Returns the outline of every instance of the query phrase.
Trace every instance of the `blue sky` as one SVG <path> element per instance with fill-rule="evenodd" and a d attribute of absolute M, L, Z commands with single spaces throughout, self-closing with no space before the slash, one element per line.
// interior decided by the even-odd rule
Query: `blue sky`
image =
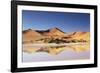
<path fill-rule="evenodd" d="M 65 32 L 69 32 L 80 31 L 90 31 L 90 14 L 86 13 L 78 13 L 64 12 L 52 12 L 48 11 L 50 12 L 46 11 L 37 11 L 27 10 L 23 10 L 22 13 L 22 18 L 23 30 L 29 29 L 30 28 L 34 30 L 47 30 L 47 29 L 56 27 L 60 29 Z"/>

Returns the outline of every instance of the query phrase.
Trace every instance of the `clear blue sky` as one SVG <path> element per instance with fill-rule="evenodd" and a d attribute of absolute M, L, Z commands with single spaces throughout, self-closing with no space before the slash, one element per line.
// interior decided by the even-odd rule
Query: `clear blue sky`
<path fill-rule="evenodd" d="M 48 11 L 50 12 L 46 11 L 35 11 L 27 10 L 23 10 L 22 13 L 22 18 L 23 30 L 29 29 L 30 28 L 34 30 L 47 30 L 47 29 L 56 27 L 60 29 L 65 32 L 69 32 L 80 31 L 90 31 L 90 14 L 86 13 L 78 13 L 64 12 L 52 12 Z"/>

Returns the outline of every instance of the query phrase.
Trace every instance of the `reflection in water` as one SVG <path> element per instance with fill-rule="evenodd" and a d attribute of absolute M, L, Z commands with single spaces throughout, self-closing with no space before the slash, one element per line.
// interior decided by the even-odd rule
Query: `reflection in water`
<path fill-rule="evenodd" d="M 25 45 L 24 43 L 23 48 L 23 62 L 30 62 L 45 61 L 49 61 L 64 60 L 69 60 L 84 59 L 89 59 L 90 57 L 89 43 L 84 43 L 86 44 L 66 44 L 68 45 L 62 44 L 64 45 L 58 44 L 56 45 L 52 44 L 54 45 L 50 44 L 52 45 L 48 44 L 50 45 L 46 44 L 44 46 L 44 44 L 39 46 L 39 45 L 34 44 L 33 46 L 33 44 L 29 44 Z"/>
<path fill-rule="evenodd" d="M 58 61 L 71 60 L 86 60 L 90 58 L 90 51 L 89 50 L 85 51 L 79 52 L 78 53 L 72 50 L 66 50 L 64 51 L 63 51 L 60 53 L 56 55 L 52 55 L 47 53 L 48 52 L 39 52 L 31 53 L 23 52 L 23 62 L 35 62 L 48 61 Z"/>
<path fill-rule="evenodd" d="M 30 46 L 26 45 L 28 46 L 23 46 L 23 51 L 28 53 L 37 52 L 46 52 L 53 55 L 56 55 L 60 53 L 65 50 L 69 49 L 69 48 L 76 52 L 79 52 L 84 51 L 89 49 L 89 44 L 70 44 L 68 45 L 57 45 L 53 46 L 55 45 L 50 46 L 52 45 L 46 46 L 40 46 L 40 48 L 38 44 L 37 46 L 35 45 Z"/>

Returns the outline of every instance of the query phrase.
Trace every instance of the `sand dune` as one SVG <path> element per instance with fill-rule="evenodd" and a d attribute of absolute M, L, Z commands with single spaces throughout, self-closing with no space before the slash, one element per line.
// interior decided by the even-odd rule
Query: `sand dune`
<path fill-rule="evenodd" d="M 79 40 L 84 40 L 89 41 L 90 37 L 90 33 L 88 32 L 68 32 L 66 33 L 57 28 L 50 28 L 52 29 L 44 30 L 34 30 L 30 29 L 26 30 L 23 31 L 23 42 L 28 41 L 33 42 L 31 41 L 36 42 L 36 40 L 40 40 L 41 42 L 41 39 L 45 39 L 43 40 L 48 39 L 56 39 L 54 38 L 59 39 L 60 39 L 64 40 L 62 39 L 66 40 L 70 40 L 74 39 Z"/>

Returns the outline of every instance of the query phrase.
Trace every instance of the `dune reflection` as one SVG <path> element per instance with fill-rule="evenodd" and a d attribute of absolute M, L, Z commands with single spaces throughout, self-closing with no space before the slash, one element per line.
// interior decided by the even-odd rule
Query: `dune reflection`
<path fill-rule="evenodd" d="M 53 46 L 55 45 L 50 46 L 52 45 L 46 46 L 41 46 L 33 45 L 35 46 L 26 45 L 28 46 L 23 45 L 23 52 L 31 53 L 36 52 L 44 52 L 48 53 L 52 55 L 56 55 L 60 53 L 65 50 L 72 50 L 76 52 L 80 52 L 84 51 L 89 50 L 90 46 L 89 47 L 89 43 L 84 43 L 86 44 L 75 44 L 63 45 L 59 45 L 61 44 L 57 45 Z"/>

